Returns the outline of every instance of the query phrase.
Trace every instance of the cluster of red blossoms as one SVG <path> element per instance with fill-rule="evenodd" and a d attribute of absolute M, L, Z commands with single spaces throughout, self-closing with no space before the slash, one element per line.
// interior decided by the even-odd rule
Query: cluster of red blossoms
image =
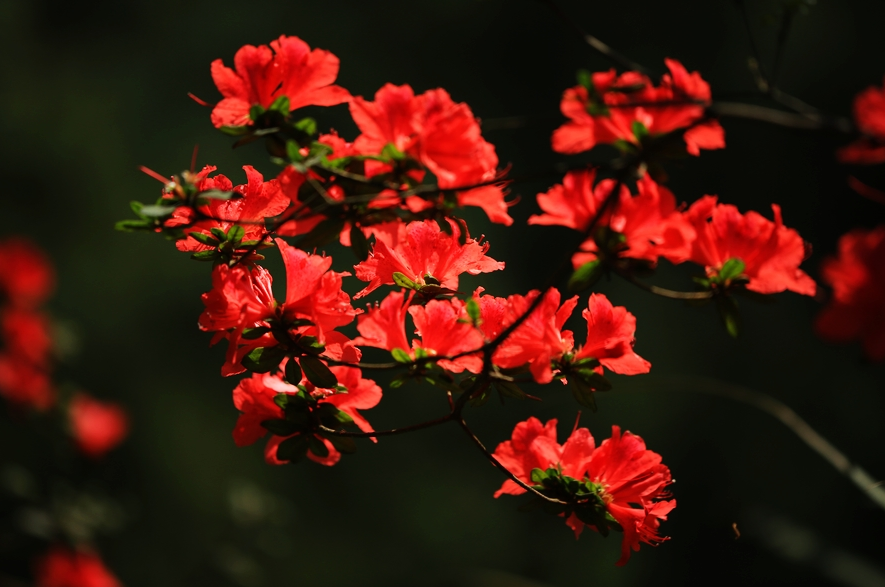
<path fill-rule="evenodd" d="M 55 273 L 44 253 L 27 240 L 11 238 L 0 243 L 0 393 L 16 410 L 29 409 L 44 413 L 54 408 L 62 412 L 66 430 L 81 453 L 92 459 L 99 459 L 125 439 L 128 431 L 128 416 L 119 405 L 98 400 L 82 391 L 68 397 L 52 382 L 52 374 L 55 360 L 54 329 L 51 317 L 41 308 L 54 289 Z M 119 583 L 105 567 L 98 555 L 88 551 L 72 551 L 56 545 L 38 561 L 36 571 L 36 587 L 119 587 Z"/>
<path fill-rule="evenodd" d="M 228 343 L 222 375 L 248 374 L 234 387 L 233 400 L 240 414 L 232 436 L 241 447 L 269 436 L 264 458 L 273 465 L 308 459 L 331 466 L 356 449 L 354 437 L 376 438 L 399 430 L 375 431 L 363 413 L 379 404 L 384 391 L 364 375 L 363 352 L 388 351 L 391 361 L 370 367 L 401 370 L 390 386 L 413 382 L 434 385 L 447 393 L 452 412 L 432 423 L 456 420 L 469 431 L 461 413 L 466 406 L 480 406 L 493 393 L 516 398 L 526 397 L 518 383 L 569 383 L 578 403 L 595 409 L 594 391 L 610 388 L 605 371 L 629 376 L 648 372 L 651 364 L 634 352 L 635 317 L 600 294 L 564 299 L 556 288 L 498 297 L 480 287 L 471 293 L 459 292 L 460 277 L 504 270 L 505 264 L 489 256 L 490 243 L 472 237 L 458 211 L 467 205 L 481 208 L 492 222 L 509 225 L 506 175 L 470 108 L 439 88 L 418 94 L 410 87 L 385 84 L 370 101 L 335 84 L 340 62 L 330 52 L 310 48 L 299 38 L 282 36 L 268 46 L 245 46 L 235 53 L 233 69 L 216 59 L 210 72 L 223 98 L 212 108 L 212 125 L 237 139 L 235 146 L 261 140 L 281 172 L 267 180 L 251 166 L 245 166 L 246 183 L 238 186 L 211 166 L 170 178 L 149 172 L 165 184 L 154 205 L 132 204 L 138 219 L 119 222 L 118 228 L 163 233 L 195 259 L 212 263 L 212 289 L 204 294 L 199 328 Z M 724 130 L 710 114 L 710 85 L 676 61 L 666 60 L 668 71 L 657 86 L 641 72 L 580 74 L 579 85 L 564 92 L 561 110 L 570 120 L 552 134 L 553 150 L 576 154 L 606 143 L 619 150 L 618 164 L 574 170 L 537 200 L 543 212 L 528 223 L 565 226 L 583 233 L 585 240 L 573 256 L 575 290 L 586 288 L 604 271 L 626 276 L 654 268 L 659 259 L 703 266 L 694 297 L 715 299 L 727 308 L 731 293 L 773 294 L 787 290 L 813 296 L 817 284 L 799 268 L 810 249 L 796 231 L 783 225 L 780 207 L 772 205 L 773 219 L 704 197 L 685 208 L 663 184 L 666 157 L 725 147 Z M 512 474 L 496 495 L 531 492 L 579 534 L 585 526 L 606 535 L 612 530 L 624 532 L 621 565 L 641 543 L 660 544 L 659 526 L 676 504 L 669 498 L 670 471 L 639 437 L 614 427 L 612 437 L 597 446 L 588 430 L 577 427 L 563 445 L 557 444 L 554 420 L 544 426 L 534 417 L 517 425 L 512 437 L 488 457 Z M 314 119 L 293 115 L 301 106 L 347 106 L 360 134 L 352 140 L 320 132 Z M 285 297 L 276 297 L 271 272 L 261 263 L 268 248 L 278 250 L 285 268 Z M 351 248 L 358 261 L 340 272 L 317 247 L 335 242 Z M 581 342 L 566 325 L 580 303 L 588 332 Z M 374 294 L 391 287 L 363 311 L 350 300 Z M 364 284 L 351 294 L 343 287 L 352 276 Z"/>

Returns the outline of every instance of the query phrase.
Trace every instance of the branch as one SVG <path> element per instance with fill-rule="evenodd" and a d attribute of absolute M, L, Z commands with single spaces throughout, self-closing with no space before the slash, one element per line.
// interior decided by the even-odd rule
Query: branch
<path fill-rule="evenodd" d="M 847 119 L 840 117 L 829 118 L 819 114 L 797 114 L 752 104 L 733 102 L 714 102 L 708 107 L 708 111 L 717 116 L 751 119 L 791 128 L 811 130 L 833 130 L 844 133 L 850 133 L 854 130 L 852 123 Z"/>
<path fill-rule="evenodd" d="M 756 408 L 773 416 L 798 436 L 804 443 L 827 461 L 841 474 L 853 482 L 859 489 L 879 506 L 885 510 L 885 487 L 862 468 L 851 460 L 816 431 L 792 409 L 782 402 L 766 394 L 738 385 L 708 378 L 696 377 L 660 378 L 660 381 L 669 382 L 674 389 L 693 391 L 731 399 Z M 657 384 L 654 389 L 660 389 Z"/>
<path fill-rule="evenodd" d="M 624 279 L 644 290 L 659 296 L 672 299 L 687 300 L 695 300 L 710 299 L 714 295 L 712 291 L 688 292 L 671 290 L 642 282 L 631 273 L 617 268 L 612 268 L 613 272 Z"/>

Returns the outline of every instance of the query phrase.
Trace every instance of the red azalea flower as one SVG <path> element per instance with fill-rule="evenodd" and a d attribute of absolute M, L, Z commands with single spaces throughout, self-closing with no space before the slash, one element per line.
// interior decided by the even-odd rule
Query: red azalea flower
<path fill-rule="evenodd" d="M 688 259 L 696 232 L 677 209 L 675 197 L 667 188 L 656 183 L 647 173 L 637 183 L 638 195 L 632 196 L 626 186 L 622 186 L 616 201 L 611 204 L 608 211 L 598 222 L 598 226 L 607 226 L 612 232 L 623 236 L 622 249 L 607 252 L 624 258 L 641 259 L 654 263 L 662 256 L 674 263 L 680 263 Z M 584 231 L 615 187 L 614 180 L 604 179 L 594 186 L 595 170 L 568 172 L 561 185 L 556 185 L 547 192 L 537 196 L 539 205 L 546 214 L 530 216 L 529 224 L 560 225 Z M 596 259 L 597 243 L 592 236 L 581 245 L 581 251 L 572 257 L 575 268 Z"/>
<path fill-rule="evenodd" d="M 662 77 L 661 85 L 656 88 L 646 76 L 637 72 L 626 72 L 619 76 L 612 70 L 591 74 L 592 89 L 579 85 L 565 91 L 561 104 L 561 112 L 571 120 L 555 131 L 552 138 L 553 150 L 562 153 L 577 153 L 589 150 L 598 144 L 611 144 L 621 140 L 639 146 L 642 137 L 636 136 L 635 123 L 641 123 L 652 137 L 666 134 L 683 128 L 687 129 L 683 136 L 688 154 L 699 155 L 699 149 L 712 149 L 725 148 L 724 131 L 716 120 L 700 122 L 705 115 L 704 109 L 712 101 L 709 86 L 697 72 L 688 73 L 679 61 L 666 58 L 665 63 L 671 72 Z"/>
<path fill-rule="evenodd" d="M 457 299 L 445 300 L 431 300 L 424 306 L 409 306 L 410 300 L 403 291 L 393 291 L 379 304 L 369 307 L 366 313 L 359 317 L 357 328 L 360 334 L 354 341 L 356 345 L 380 348 L 390 351 L 400 349 L 409 353 L 412 359 L 416 358 L 415 350 L 420 348 L 429 356 L 449 356 L 479 349 L 483 344 L 483 334 L 471 324 L 463 302 Z M 482 368 L 482 358 L 475 353 L 452 360 L 439 360 L 437 364 L 450 371 L 458 373 L 467 370 L 477 374 Z M 416 339 L 409 346 L 404 319 L 407 311 L 412 317 L 420 340 Z"/>
<path fill-rule="evenodd" d="M 729 259 L 739 259 L 745 264 L 744 275 L 749 279 L 746 288 L 763 294 L 771 294 L 788 290 L 805 295 L 814 296 L 816 289 L 816 283 L 798 267 L 809 254 L 811 248 L 800 236 L 798 232 L 783 225 L 780 207 L 773 203 L 774 222 L 751 210 L 743 216 L 734 205 L 717 204 L 717 196 L 705 196 L 690 206 L 685 214 L 686 218 L 695 228 L 697 235 L 692 248 L 691 261 L 705 266 L 708 276 L 715 276 Z"/>
<path fill-rule="evenodd" d="M 200 216 L 191 209 L 183 206 L 178 207 L 170 220 L 166 222 L 166 227 L 183 226 L 193 226 L 185 230 L 187 238 L 176 241 L 177 250 L 191 252 L 208 250 L 212 248 L 197 241 L 189 235 L 196 233 L 211 236 L 211 228 L 217 228 L 227 233 L 229 229 L 236 225 L 242 226 L 244 232 L 243 241 L 260 240 L 268 238 L 263 219 L 281 214 L 289 205 L 289 200 L 282 191 L 278 180 L 263 181 L 263 175 L 247 164 L 243 168 L 247 177 L 247 184 L 234 186 L 228 178 L 223 175 L 212 177 L 206 177 L 196 184 L 197 191 L 217 190 L 234 192 L 234 196 L 227 200 L 212 199 L 208 205 L 199 207 Z"/>
<path fill-rule="evenodd" d="M 885 162 L 885 87 L 881 88 L 870 86 L 855 97 L 853 108 L 854 119 L 858 129 L 864 136 L 856 141 L 840 149 L 837 153 L 837 157 L 842 163 L 863 164 L 877 164 Z"/>
<path fill-rule="evenodd" d="M 612 426 L 612 437 L 604 441 L 597 448 L 591 434 L 584 428 L 576 428 L 563 445 L 556 441 L 556 420 L 550 420 L 543 427 L 540 421 L 533 417 L 516 425 L 511 439 L 498 445 L 494 453 L 495 458 L 518 478 L 528 484 L 533 484 L 531 477 L 533 469 L 557 468 L 560 475 L 593 483 L 606 510 L 623 529 L 622 554 L 616 565 L 622 566 L 629 560 L 632 550 L 638 551 L 641 542 L 656 545 L 668 538 L 658 535 L 659 524 L 676 505 L 675 500 L 660 501 L 670 496 L 664 488 L 673 481 L 669 469 L 661 463 L 661 456 L 647 449 L 642 439 L 629 432 L 621 434 L 619 426 Z M 494 497 L 504 494 L 518 495 L 525 493 L 524 489 L 511 480 L 506 480 Z M 573 513 L 566 521 L 578 537 L 586 525 Z"/>
<path fill-rule="evenodd" d="M 351 115 L 362 133 L 353 143 L 359 153 L 380 153 L 387 144 L 391 144 L 428 168 L 436 177 L 440 188 L 449 189 L 494 181 L 497 177 L 498 159 L 493 146 L 482 138 L 479 123 L 465 103 L 453 103 L 448 93 L 441 89 L 430 90 L 416 97 L 411 87 L 386 84 L 376 93 L 374 102 L 370 102 L 361 97 L 355 97 L 350 103 Z M 482 208 L 493 222 L 510 225 L 513 219 L 508 215 L 502 187 L 498 183 L 469 190 L 457 191 L 457 197 L 459 206 L 473 205 Z"/>
<path fill-rule="evenodd" d="M 6 353 L 42 369 L 48 369 L 53 345 L 51 334 L 51 326 L 48 316 L 41 312 L 20 309 L 13 307 L 7 307 L 0 311 L 0 332 L 4 349 Z"/>
<path fill-rule="evenodd" d="M 826 258 L 822 263 L 821 274 L 823 281 L 832 287 L 833 295 L 828 305 L 820 312 L 815 323 L 815 327 L 819 335 L 826 339 L 837 342 L 845 342 L 856 339 L 861 339 L 866 355 L 874 361 L 885 361 L 885 224 L 871 230 L 854 229 L 839 239 L 837 255 Z"/>
<path fill-rule="evenodd" d="M 114 403 L 101 402 L 83 393 L 77 393 L 71 400 L 69 408 L 69 416 L 72 434 L 79 449 L 85 454 L 93 458 L 98 458 L 119 444 L 128 435 L 128 417 L 123 408 Z"/>
<path fill-rule="evenodd" d="M 605 295 L 593 293 L 588 300 L 588 308 L 581 313 L 587 322 L 588 329 L 587 342 L 574 354 L 574 361 L 591 357 L 597 359 L 601 365 L 597 370 L 601 374 L 604 367 L 616 373 L 627 375 L 649 373 L 651 364 L 633 351 L 636 317 L 623 307 L 614 307 Z"/>
<path fill-rule="evenodd" d="M 269 44 L 258 46 L 247 45 L 238 50 L 234 58 L 235 71 L 223 65 L 222 59 L 217 59 L 211 65 L 212 78 L 224 98 L 214 108 L 211 116 L 213 125 L 217 128 L 225 126 L 247 126 L 252 124 L 249 114 L 250 107 L 257 104 L 267 108 L 279 97 L 287 96 L 292 111 L 309 105 L 330 106 L 349 101 L 350 95 L 345 89 L 333 84 L 337 76 L 339 68 L 339 59 L 330 52 L 319 49 L 311 50 L 305 42 L 296 37 L 282 36 Z"/>
<path fill-rule="evenodd" d="M 458 223 L 446 218 L 452 234 L 443 232 L 435 221 L 412 222 L 407 225 L 400 223 L 391 223 L 389 232 L 374 230 L 376 241 L 369 258 L 354 267 L 357 278 L 371 283 L 353 297 L 360 298 L 384 284 L 394 285 L 394 272 L 400 272 L 419 285 L 425 285 L 428 277 L 432 277 L 440 286 L 455 291 L 458 287 L 458 276 L 465 272 L 473 275 L 504 269 L 504 264 L 485 255 L 490 243 L 481 243 L 468 237 L 463 245 L 459 244 L 460 230 Z"/>
<path fill-rule="evenodd" d="M 29 241 L 18 237 L 12 237 L 0 243 L 0 296 L 4 296 L 15 306 L 34 308 L 43 303 L 51 294 L 55 284 L 55 277 L 53 268 L 45 254 Z"/>
<path fill-rule="evenodd" d="M 495 351 L 492 358 L 494 364 L 504 369 L 515 368 L 528 364 L 535 381 L 539 383 L 549 383 L 553 377 L 551 362 L 574 348 L 573 332 L 562 329 L 577 304 L 578 296 L 567 299 L 560 308 L 560 292 L 552 287 L 537 307 Z M 483 333 L 488 340 L 494 339 L 528 310 L 540 292 L 532 289 L 526 296 L 512 295 L 505 299 L 488 296 L 479 297 Z"/>
<path fill-rule="evenodd" d="M 72 551 L 60 546 L 55 546 L 37 562 L 36 571 L 36 587 L 123 587 L 118 579 L 107 569 L 99 556 L 93 553 L 80 551 Z"/>
<path fill-rule="evenodd" d="M 0 357 L 0 395 L 15 404 L 32 407 L 37 410 L 44 411 L 53 406 L 56 400 L 56 393 L 48 374 L 45 370 L 12 354 L 1 352 Z"/>

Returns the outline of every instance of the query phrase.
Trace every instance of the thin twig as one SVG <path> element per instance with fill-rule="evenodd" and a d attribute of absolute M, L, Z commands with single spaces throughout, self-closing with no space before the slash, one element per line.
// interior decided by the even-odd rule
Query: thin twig
<path fill-rule="evenodd" d="M 689 292 L 672 290 L 649 284 L 643 282 L 637 278 L 630 272 L 614 268 L 613 271 L 622 278 L 646 291 L 662 297 L 681 300 L 695 300 L 710 299 L 714 295 L 712 291 Z"/>
<path fill-rule="evenodd" d="M 809 447 L 831 464 L 838 472 L 852 481 L 858 488 L 878 505 L 885 510 L 885 488 L 863 469 L 852 461 L 816 431 L 789 406 L 767 394 L 738 385 L 714 379 L 699 377 L 676 377 L 656 378 L 652 376 L 651 380 L 646 379 L 645 384 L 658 390 L 662 382 L 676 390 L 693 391 L 728 398 L 749 405 L 767 413 L 778 420 L 793 432 Z"/>

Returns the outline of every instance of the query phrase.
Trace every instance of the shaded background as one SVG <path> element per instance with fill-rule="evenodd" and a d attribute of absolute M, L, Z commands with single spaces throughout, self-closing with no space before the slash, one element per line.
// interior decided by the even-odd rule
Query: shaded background
<path fill-rule="evenodd" d="M 581 420 L 601 440 L 614 422 L 641 435 L 673 470 L 678 507 L 662 530 L 674 539 L 657 549 L 644 546 L 624 569 L 615 568 L 620 536 L 605 540 L 589 531 L 579 542 L 557 518 L 515 512 L 520 498 L 491 499 L 502 478 L 452 425 L 362 446 L 337 466 L 266 466 L 259 445 L 238 450 L 229 436 L 237 415 L 229 395 L 235 383 L 218 375 L 223 353 L 196 326 L 210 267 L 195 263 L 163 239 L 113 232 L 113 221 L 129 217 L 128 200 L 153 200 L 159 186 L 135 168 L 142 163 L 166 175 L 188 167 L 194 144 L 200 144 L 199 164 L 212 163 L 238 183 L 245 163 L 275 174 L 258 144 L 234 151 L 185 92 L 216 101 L 208 63 L 221 56 L 228 65 L 242 44 L 265 44 L 282 34 L 297 35 L 341 58 L 339 83 L 356 95 L 371 96 L 384 82 L 410 83 L 418 92 L 442 86 L 489 123 L 484 133 L 516 176 L 544 170 L 564 159 L 549 150 L 549 135 L 562 121 L 558 100 L 579 67 L 600 71 L 610 66 L 538 2 L 527 0 L 420 0 L 377 2 L 96 1 L 83 5 L 36 0 L 2 0 L 0 7 L 0 157 L 2 234 L 28 234 L 50 253 L 60 273 L 51 311 L 77 334 L 79 351 L 58 374 L 99 396 L 123 401 L 133 416 L 132 436 L 101 467 L 85 470 L 52 464 L 70 457 L 49 444 L 33 420 L 2 413 L 0 437 L 5 479 L 27 475 L 47 491 L 113 495 L 120 529 L 97 541 L 107 562 L 127 586 L 170 585 L 461 585 L 486 587 L 590 584 L 885 585 L 882 530 L 885 514 L 775 420 L 750 408 L 690 391 L 689 375 L 711 377 L 757 389 L 784 401 L 873 475 L 885 476 L 885 369 L 862 361 L 858 345 L 835 347 L 815 339 L 810 324 L 819 306 L 814 300 L 784 293 L 773 306 L 743 303 L 745 330 L 739 341 L 727 337 L 712 307 L 689 308 L 613 281 L 598 288 L 638 317 L 637 352 L 654 364 L 651 376 L 613 378 L 616 390 L 599 397 L 600 411 Z M 814 254 L 804 267 L 815 277 L 820 260 L 849 227 L 882 223 L 883 208 L 850 192 L 832 153 L 846 138 L 725 119 L 728 148 L 670 166 L 671 190 L 689 203 L 705 193 L 770 216 L 770 202 L 782 204 L 786 223 L 815 244 Z M 733 2 L 694 1 L 628 3 L 562 1 L 563 8 L 583 27 L 660 74 L 667 55 L 702 73 L 719 97 L 753 90 L 746 33 Z M 885 3 L 823 0 L 793 26 L 784 59 L 781 87 L 828 112 L 848 115 L 853 94 L 881 79 L 885 64 L 880 42 Z M 525 227 L 525 219 L 537 210 L 533 197 L 559 178 L 515 184 L 514 228 L 491 226 L 482 216 L 468 215 L 473 231 L 489 236 L 492 256 L 509 266 L 503 274 L 465 280 L 464 291 L 481 283 L 495 296 L 525 291 L 544 282 L 553 258 L 570 248 L 575 236 L 558 227 Z M 569 393 L 544 388 L 544 403 L 491 403 L 468 414 L 478 434 L 491 446 L 509 437 L 514 423 L 531 415 L 560 418 L 562 435 L 578 411 Z M 390 391 L 368 417 L 378 430 L 444 413 L 446 400 L 431 389 L 408 387 Z M 764 59 L 773 55 L 780 3 L 758 0 L 747 2 Z M 320 112 L 319 123 L 352 139 L 357 132 L 343 105 Z M 661 268 L 663 284 L 686 284 L 689 268 Z M 885 173 L 860 169 L 859 178 L 885 187 Z M 348 252 L 339 252 L 337 269 L 352 263 Z M 9 563 L 12 576 L 26 568 Z M 572 322 L 580 340 L 585 326 Z"/>

